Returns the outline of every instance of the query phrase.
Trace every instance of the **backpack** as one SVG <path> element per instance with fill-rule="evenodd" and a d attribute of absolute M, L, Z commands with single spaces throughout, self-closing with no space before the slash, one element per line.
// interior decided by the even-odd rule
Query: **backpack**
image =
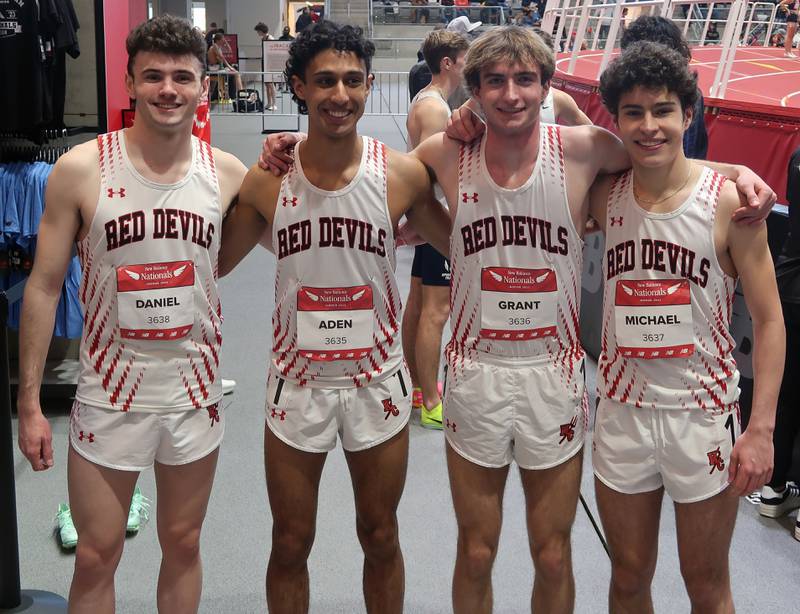
<path fill-rule="evenodd" d="M 237 92 L 237 96 L 234 102 L 234 111 L 240 113 L 263 113 L 264 108 L 258 91 L 254 89 L 242 89 Z"/>

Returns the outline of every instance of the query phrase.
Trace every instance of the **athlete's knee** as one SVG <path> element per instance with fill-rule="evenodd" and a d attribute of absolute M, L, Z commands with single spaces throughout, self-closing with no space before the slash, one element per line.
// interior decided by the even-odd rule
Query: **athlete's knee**
<path fill-rule="evenodd" d="M 273 528 L 271 560 L 286 569 L 296 569 L 304 567 L 310 554 L 314 539 L 314 533 L 313 529 L 296 525 L 283 528 L 276 524 Z"/>
<path fill-rule="evenodd" d="M 93 542 L 88 536 L 82 535 L 76 548 L 75 565 L 75 576 L 83 579 L 90 578 L 95 582 L 109 577 L 113 577 L 122 555 L 124 540 L 99 543 Z"/>
<path fill-rule="evenodd" d="M 201 531 L 200 527 L 188 527 L 184 525 L 174 525 L 159 528 L 159 538 L 164 558 L 169 561 L 174 562 L 190 563 L 196 560 L 200 554 L 200 535 Z"/>
<path fill-rule="evenodd" d="M 442 304 L 432 300 L 426 302 L 422 307 L 421 317 L 423 321 L 429 322 L 439 328 L 443 328 L 448 319 L 450 314 L 449 301 L 444 301 Z"/>
<path fill-rule="evenodd" d="M 368 523 L 362 520 L 357 520 L 357 531 L 366 559 L 370 561 L 379 561 L 388 560 L 396 556 L 399 549 L 399 538 L 396 518 L 389 518 L 379 523 Z"/>
<path fill-rule="evenodd" d="M 693 611 L 711 611 L 705 606 L 726 602 L 730 593 L 730 587 L 729 574 L 727 565 L 714 564 L 710 561 L 691 561 L 681 565 L 681 571 L 688 594 L 693 606 Z"/>
<path fill-rule="evenodd" d="M 491 572 L 497 551 L 497 544 L 480 536 L 463 536 L 459 541 L 459 554 L 464 566 L 464 569 L 470 579 L 477 580 L 484 579 L 491 576 Z"/>
<path fill-rule="evenodd" d="M 560 582 L 571 573 L 570 545 L 569 536 L 556 535 L 540 544 L 534 544 L 532 550 L 535 569 L 537 574 L 546 581 Z"/>
<path fill-rule="evenodd" d="M 649 591 L 655 569 L 655 565 L 647 562 L 629 559 L 624 561 L 618 560 L 612 561 L 612 569 L 611 582 L 615 593 L 619 595 L 631 597 L 642 594 L 644 592 Z"/>

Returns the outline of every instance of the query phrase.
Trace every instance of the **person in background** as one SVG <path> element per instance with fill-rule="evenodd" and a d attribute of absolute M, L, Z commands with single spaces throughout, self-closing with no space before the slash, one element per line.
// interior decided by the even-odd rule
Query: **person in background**
<path fill-rule="evenodd" d="M 776 262 L 776 273 L 786 332 L 786 355 L 784 365 L 784 374 L 778 402 L 773 440 L 774 450 L 774 466 L 771 479 L 761 490 L 759 513 L 764 517 L 778 518 L 800 507 L 800 488 L 796 482 L 788 481 L 794 447 L 800 428 L 800 390 L 797 385 L 800 374 L 800 148 L 792 154 L 788 168 L 787 195 L 789 202 L 789 229 L 781 253 Z M 794 538 L 800 541 L 800 517 L 795 522 Z"/>
<path fill-rule="evenodd" d="M 717 26 L 716 22 L 710 22 L 708 28 L 705 39 L 705 44 L 708 45 L 719 44 L 720 35 Z"/>
<path fill-rule="evenodd" d="M 287 25 L 288 26 L 284 26 L 281 36 L 277 39 L 280 41 L 289 41 L 294 40 L 294 36 L 291 35 L 290 27 Z"/>
<path fill-rule="evenodd" d="M 206 47 L 207 49 L 211 47 L 213 43 L 213 37 L 217 32 L 219 28 L 217 22 L 211 22 L 205 35 Z"/>
<path fill-rule="evenodd" d="M 267 105 L 267 110 L 273 111 L 278 109 L 275 103 L 275 89 L 272 81 L 268 81 L 264 81 Z M 269 32 L 268 26 L 264 22 L 259 22 L 254 28 L 254 29 L 261 39 L 263 41 L 275 40 L 273 36 Z"/>
<path fill-rule="evenodd" d="M 300 33 L 312 24 L 313 20 L 307 7 L 303 7 L 296 21 L 295 25 L 295 29 L 296 35 Z"/>
<path fill-rule="evenodd" d="M 218 31 L 213 37 L 213 45 L 208 49 L 207 56 L 208 70 L 212 72 L 228 72 L 233 77 L 236 89 L 233 95 L 243 88 L 241 76 L 237 70 L 225 59 L 222 47 L 224 40 L 224 34 Z M 228 75 L 222 74 L 217 74 L 218 92 L 220 99 L 225 100 L 231 98 L 231 93 L 227 91 L 227 81 Z"/>

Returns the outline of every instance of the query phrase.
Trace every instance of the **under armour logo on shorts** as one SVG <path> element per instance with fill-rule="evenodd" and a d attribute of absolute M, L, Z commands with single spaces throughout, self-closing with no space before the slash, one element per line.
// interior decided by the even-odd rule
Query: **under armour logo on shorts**
<path fill-rule="evenodd" d="M 457 430 L 457 426 L 455 422 L 453 420 L 452 422 L 448 419 L 446 419 L 445 422 L 446 428 L 452 429 L 451 430 L 455 433 Z"/>
<path fill-rule="evenodd" d="M 285 411 L 281 411 L 279 412 L 272 408 L 271 413 L 271 417 L 274 418 L 279 418 L 281 422 L 285 420 L 286 413 Z"/>
<path fill-rule="evenodd" d="M 79 434 L 78 440 L 83 441 L 86 439 L 89 443 L 94 443 L 95 439 L 95 435 L 91 432 L 85 433 L 81 430 Z"/>

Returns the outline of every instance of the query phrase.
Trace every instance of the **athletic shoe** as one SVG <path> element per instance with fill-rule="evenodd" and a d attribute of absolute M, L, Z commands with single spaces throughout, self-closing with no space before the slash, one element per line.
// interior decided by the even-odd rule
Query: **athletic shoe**
<path fill-rule="evenodd" d="M 420 387 L 414 387 L 412 391 L 412 409 L 421 409 L 423 406 L 423 398 L 422 391 Z"/>
<path fill-rule="evenodd" d="M 781 492 L 777 492 L 767 485 L 763 486 L 761 492 L 761 499 L 759 507 L 759 513 L 763 516 L 773 518 L 778 518 L 795 509 L 800 508 L 800 486 L 793 482 L 788 482 L 785 487 Z"/>
<path fill-rule="evenodd" d="M 421 409 L 421 426 L 429 429 L 442 430 L 442 404 L 441 400 L 435 407 L 429 410 L 423 406 Z"/>
<path fill-rule="evenodd" d="M 222 387 L 223 395 L 229 394 L 233 392 L 236 386 L 236 380 L 224 379 L 223 377 L 222 382 Z"/>
<path fill-rule="evenodd" d="M 149 517 L 150 501 L 143 496 L 137 485 L 133 494 L 127 520 L 126 530 L 128 533 L 135 534 L 139 532 L 142 522 L 147 521 Z"/>
<path fill-rule="evenodd" d="M 72 549 L 76 547 L 78 539 L 78 535 L 73 523 L 70 509 L 67 503 L 59 504 L 56 520 L 57 520 L 60 540 L 62 548 L 67 549 Z"/>
<path fill-rule="evenodd" d="M 784 53 L 784 57 L 789 58 L 795 58 L 799 57 L 795 54 L 791 52 L 787 52 L 789 53 Z"/>

